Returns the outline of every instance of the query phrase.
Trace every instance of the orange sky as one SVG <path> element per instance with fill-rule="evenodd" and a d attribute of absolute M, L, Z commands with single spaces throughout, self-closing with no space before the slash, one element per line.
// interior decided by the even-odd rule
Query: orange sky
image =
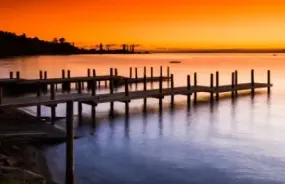
<path fill-rule="evenodd" d="M 37 36 L 42 39 L 52 40 L 55 37 L 64 37 L 69 41 L 73 41 L 79 45 L 91 45 L 99 42 L 108 43 L 136 43 L 142 44 L 148 48 L 164 47 L 177 48 L 285 48 L 285 0 L 166 0 L 162 1 L 150 0 L 0 0 L 0 29 L 18 33 L 27 33 L 28 36 Z"/>

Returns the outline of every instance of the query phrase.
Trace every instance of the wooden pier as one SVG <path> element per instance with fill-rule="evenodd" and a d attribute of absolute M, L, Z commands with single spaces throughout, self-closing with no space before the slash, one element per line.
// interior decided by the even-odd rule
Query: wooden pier
<path fill-rule="evenodd" d="M 160 67 L 160 77 L 153 77 L 153 68 L 151 68 L 151 77 L 146 77 L 146 70 L 144 67 L 144 74 L 143 78 L 139 78 L 135 67 L 135 78 L 132 77 L 132 69 L 130 69 L 130 77 L 118 76 L 118 71 L 116 70 L 110 69 L 110 76 L 96 76 L 96 71 L 93 69 L 93 77 L 88 69 L 88 77 L 77 77 L 73 78 L 69 77 L 65 78 L 65 74 L 61 79 L 21 80 L 18 73 L 18 79 L 0 80 L 0 108 L 12 107 L 16 108 L 18 107 L 37 106 L 37 114 L 39 117 L 42 104 L 51 108 L 51 120 L 53 125 L 55 122 L 55 109 L 58 104 L 65 103 L 67 107 L 66 110 L 66 138 L 67 142 L 66 183 L 72 184 L 74 179 L 73 162 L 74 155 L 73 154 L 73 111 L 74 102 L 78 102 L 78 107 L 79 125 L 82 119 L 82 104 L 86 104 L 91 105 L 92 128 L 96 127 L 96 106 L 101 103 L 110 103 L 110 115 L 113 116 L 114 112 L 114 102 L 125 103 L 125 112 L 126 116 L 129 116 L 129 104 L 132 100 L 139 99 L 144 99 L 144 112 L 146 108 L 147 99 L 152 98 L 158 99 L 160 112 L 163 108 L 162 103 L 165 96 L 171 96 L 171 106 L 174 106 L 174 97 L 177 95 L 183 95 L 187 97 L 187 107 L 190 108 L 192 99 L 191 97 L 193 94 L 193 103 L 197 105 L 197 99 L 198 93 L 208 93 L 210 96 L 210 103 L 214 103 L 215 100 L 219 102 L 219 95 L 222 93 L 231 93 L 233 98 L 237 97 L 239 92 L 245 90 L 250 90 L 253 97 L 256 89 L 266 89 L 269 95 L 272 86 L 271 82 L 270 71 L 267 72 L 267 81 L 264 83 L 255 82 L 254 77 L 254 70 L 250 70 L 250 83 L 238 83 L 238 71 L 232 72 L 232 83 L 227 85 L 219 85 L 219 72 L 209 75 L 210 82 L 208 86 L 198 85 L 197 73 L 193 73 L 193 84 L 192 86 L 190 74 L 187 77 L 187 85 L 180 87 L 174 87 L 174 74 L 170 74 L 169 67 L 167 70 L 167 76 L 162 76 L 162 67 Z M 37 94 L 33 96 L 6 97 L 2 95 L 2 91 L 7 83 L 16 81 L 17 85 L 37 84 Z M 65 93 L 56 95 L 55 90 L 56 92 L 55 84 L 60 84 L 68 86 L 66 88 L 70 89 L 70 83 L 77 83 L 76 93 Z M 100 81 L 109 81 L 109 86 L 110 92 L 106 94 L 97 94 L 96 92 Z M 143 90 L 131 91 L 129 89 L 131 83 L 143 82 Z M 159 89 L 147 89 L 147 82 L 153 82 L 158 80 L 159 84 Z M 50 85 L 50 93 L 44 95 L 41 93 L 42 88 L 41 84 Z M 114 90 L 117 85 L 125 85 L 125 92 L 117 92 Z M 170 81 L 170 87 L 164 88 L 162 84 L 164 80 Z M 87 87 L 90 91 L 83 91 L 83 82 L 87 83 Z"/>

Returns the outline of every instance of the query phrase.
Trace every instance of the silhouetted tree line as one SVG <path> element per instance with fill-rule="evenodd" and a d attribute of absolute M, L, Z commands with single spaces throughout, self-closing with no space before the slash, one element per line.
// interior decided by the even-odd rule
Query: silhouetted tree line
<path fill-rule="evenodd" d="M 17 35 L 13 33 L 8 32 L 0 31 L 0 57 L 18 56 L 33 55 L 53 55 L 76 54 L 94 53 L 94 49 L 89 50 L 83 49 L 76 47 L 72 44 L 67 42 L 64 38 L 55 39 L 52 41 L 46 41 L 38 39 L 37 37 L 33 38 L 28 38 L 25 34 L 19 35 Z"/>

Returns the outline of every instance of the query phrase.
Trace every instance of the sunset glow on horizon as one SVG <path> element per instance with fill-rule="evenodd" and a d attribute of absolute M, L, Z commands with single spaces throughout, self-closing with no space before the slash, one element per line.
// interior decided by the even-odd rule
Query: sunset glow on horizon
<path fill-rule="evenodd" d="M 56 37 L 65 37 L 68 41 L 73 42 L 80 46 L 96 45 L 101 42 L 108 44 L 141 44 L 147 48 L 153 49 L 158 47 L 171 48 L 209 48 L 213 49 L 222 48 L 285 48 L 285 1 L 279 0 L 247 0 L 243 1 L 237 0 L 201 0 L 197 1 L 191 0 L 167 0 L 163 1 L 147 0 L 143 1 L 129 0 L 74 0 L 70 1 L 66 0 L 30 0 L 26 2 L 14 0 L 0 0 L 0 30 L 14 32 L 20 34 L 25 33 L 29 36 L 35 36 L 45 40 L 51 40 Z"/>

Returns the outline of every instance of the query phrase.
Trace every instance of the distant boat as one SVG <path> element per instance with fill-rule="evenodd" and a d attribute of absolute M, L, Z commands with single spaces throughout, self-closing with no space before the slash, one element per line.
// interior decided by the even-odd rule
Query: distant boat
<path fill-rule="evenodd" d="M 180 61 L 171 61 L 168 63 L 172 63 L 177 64 L 182 62 Z"/>

